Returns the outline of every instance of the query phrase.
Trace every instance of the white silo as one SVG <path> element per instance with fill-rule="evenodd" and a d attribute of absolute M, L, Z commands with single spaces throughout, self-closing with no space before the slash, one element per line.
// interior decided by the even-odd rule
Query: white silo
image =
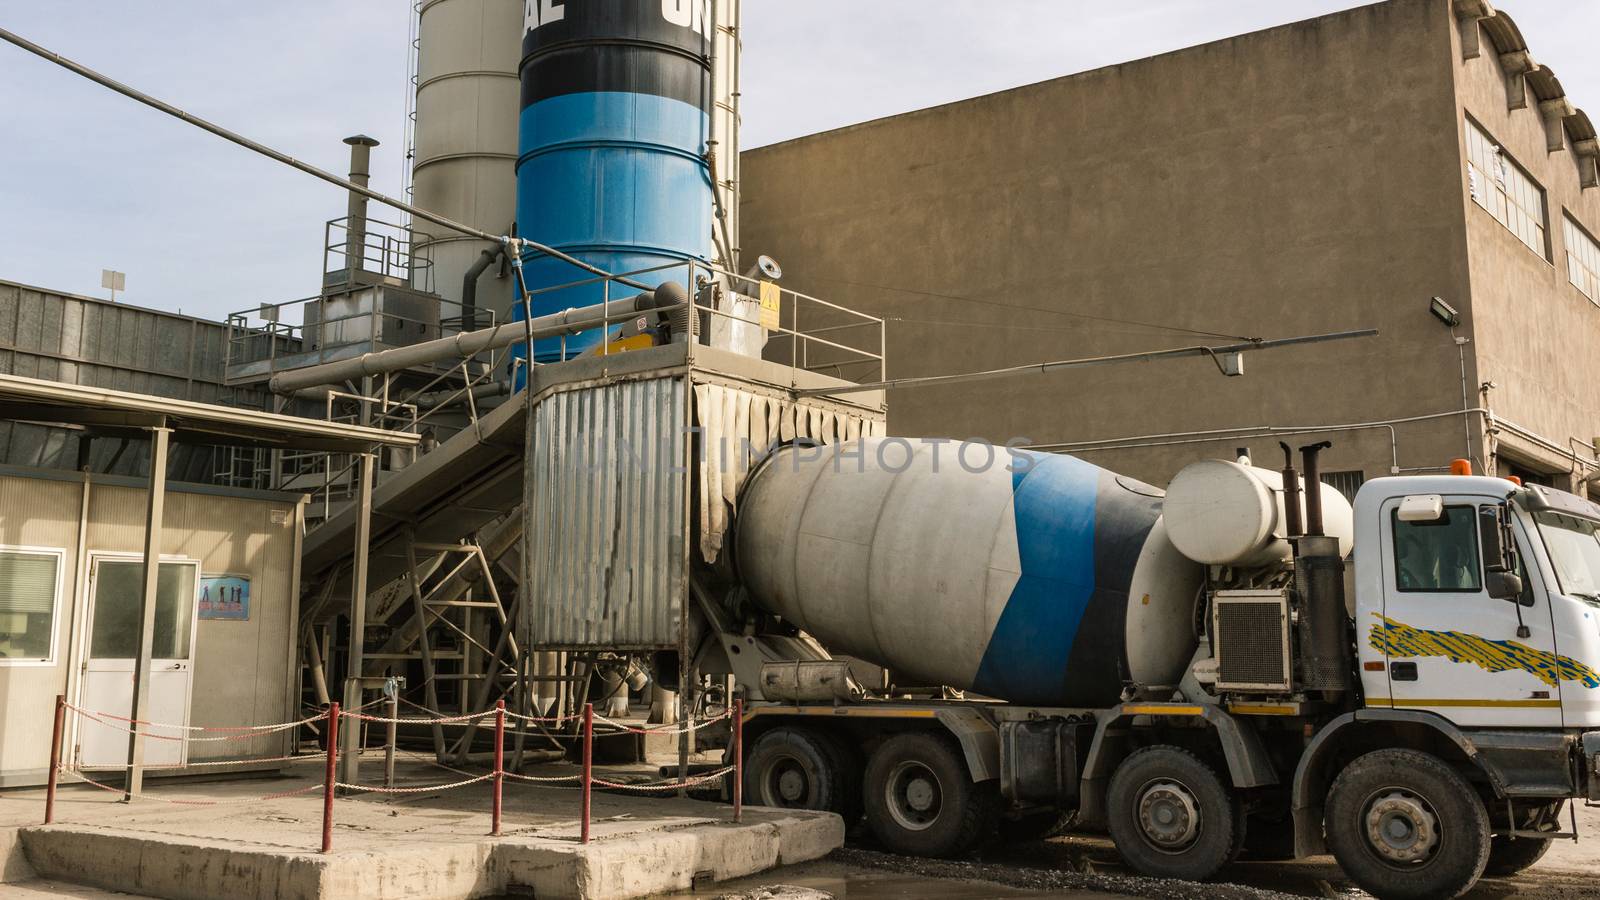
<path fill-rule="evenodd" d="M 523 25 L 523 3 L 518 0 L 421 0 L 419 6 L 415 136 L 412 175 L 413 200 L 418 206 L 495 234 L 506 233 L 515 216 L 515 162 L 517 150 L 519 80 L 517 69 Z M 478 239 L 447 233 L 427 223 L 415 223 L 414 227 L 431 235 L 417 241 L 417 252 L 432 259 L 432 289 L 451 303 L 441 312 L 444 317 L 458 316 L 464 277 L 490 245 Z M 496 265 L 476 279 L 476 306 L 494 311 L 497 322 L 509 319 L 512 278 L 500 276 Z M 488 324 L 480 313 L 479 326 Z"/>

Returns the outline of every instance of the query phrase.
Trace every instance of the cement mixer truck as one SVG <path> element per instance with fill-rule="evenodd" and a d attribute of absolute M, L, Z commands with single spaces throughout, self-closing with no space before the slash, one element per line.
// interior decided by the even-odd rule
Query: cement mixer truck
<path fill-rule="evenodd" d="M 1600 796 L 1600 506 L 1560 490 L 1473 475 L 1382 477 L 1364 483 L 1351 503 L 1317 476 L 1317 444 L 1273 471 L 1242 460 L 1201 460 L 1182 470 L 1164 491 L 1072 457 L 1010 450 L 986 468 L 895 438 L 777 450 L 751 471 L 739 496 L 729 563 L 696 575 L 694 589 L 706 636 L 695 665 L 745 698 L 745 790 L 749 803 L 827 809 L 865 823 L 881 844 L 900 853 L 957 855 L 998 834 L 1047 828 L 1066 814 L 1077 828 L 1104 828 L 1133 868 L 1153 876 L 1205 880 L 1244 850 L 1286 858 L 1331 852 L 1356 884 L 1383 898 L 1457 897 L 1484 875 L 1508 875 L 1535 863 L 1555 839 L 1576 838 L 1565 804 Z M 879 683 L 862 684 L 848 657 L 885 667 Z"/>

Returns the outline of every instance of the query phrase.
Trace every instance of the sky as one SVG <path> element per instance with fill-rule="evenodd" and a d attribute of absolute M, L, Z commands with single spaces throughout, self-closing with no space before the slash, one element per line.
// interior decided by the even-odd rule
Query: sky
<path fill-rule="evenodd" d="M 126 272 L 125 302 L 219 319 L 232 312 L 315 294 L 322 260 L 323 222 L 343 214 L 345 199 L 340 190 L 148 109 L 12 46 L 0 42 L 0 279 L 102 297 L 101 269 Z M 750 147 L 1152 55 L 1364 4 L 1342 0 L 918 0 L 744 0 L 743 141 Z M 269 3 L 219 3 L 214 0 L 0 0 L 0 25 L 80 63 L 321 167 L 343 174 L 349 154 L 341 138 L 359 132 L 375 136 L 373 188 L 400 195 L 410 0 L 275 0 Z M 1600 3 L 1559 0 L 1504 0 L 1496 5 L 1514 15 L 1537 61 L 1554 69 L 1577 104 L 1600 112 L 1600 55 L 1592 51 L 1600 25 Z M 399 218 L 375 209 L 374 218 Z"/>

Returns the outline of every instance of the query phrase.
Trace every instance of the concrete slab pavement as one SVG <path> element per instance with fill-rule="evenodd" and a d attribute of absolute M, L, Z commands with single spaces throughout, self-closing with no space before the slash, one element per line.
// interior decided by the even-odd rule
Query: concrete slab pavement
<path fill-rule="evenodd" d="M 117 796 L 91 787 L 66 788 L 57 800 L 57 825 L 41 826 L 43 791 L 0 794 L 0 850 L 10 833 L 24 852 L 10 854 L 18 873 L 177 900 L 228 898 L 403 898 L 463 900 L 529 887 L 539 899 L 624 900 L 757 873 L 777 866 L 820 858 L 843 844 L 843 822 L 832 814 L 747 808 L 742 824 L 734 824 L 727 803 L 595 792 L 590 845 L 579 844 L 578 791 L 506 780 L 502 838 L 490 838 L 490 784 L 484 781 L 454 791 L 354 796 L 336 801 L 333 853 L 320 855 L 321 794 L 316 792 L 255 802 L 241 802 L 319 782 L 322 775 L 314 759 L 291 770 L 292 778 L 147 784 L 151 799 L 125 806 Z M 428 763 L 408 759 L 398 768 L 402 788 L 460 779 Z"/>

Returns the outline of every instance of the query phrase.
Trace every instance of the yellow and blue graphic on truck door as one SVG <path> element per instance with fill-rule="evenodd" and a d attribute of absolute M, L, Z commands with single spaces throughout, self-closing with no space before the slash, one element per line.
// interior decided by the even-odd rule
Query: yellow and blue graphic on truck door
<path fill-rule="evenodd" d="M 1393 658 L 1442 657 L 1456 663 L 1471 663 L 1491 673 L 1520 670 L 1531 673 L 1554 688 L 1562 681 L 1574 681 L 1590 688 L 1600 687 L 1600 673 L 1572 658 L 1541 650 L 1510 640 L 1493 640 L 1463 632 L 1420 629 L 1375 613 L 1379 621 L 1370 627 L 1369 646 Z"/>
<path fill-rule="evenodd" d="M 1089 706 L 1115 703 L 1122 679 L 1127 593 L 1138 554 L 1159 513 L 1159 499 L 1124 489 L 1107 471 L 1066 455 L 1028 454 L 1031 464 L 1013 475 L 1013 507 L 1021 573 L 994 628 L 972 685 L 978 693 L 1041 705 Z"/>

